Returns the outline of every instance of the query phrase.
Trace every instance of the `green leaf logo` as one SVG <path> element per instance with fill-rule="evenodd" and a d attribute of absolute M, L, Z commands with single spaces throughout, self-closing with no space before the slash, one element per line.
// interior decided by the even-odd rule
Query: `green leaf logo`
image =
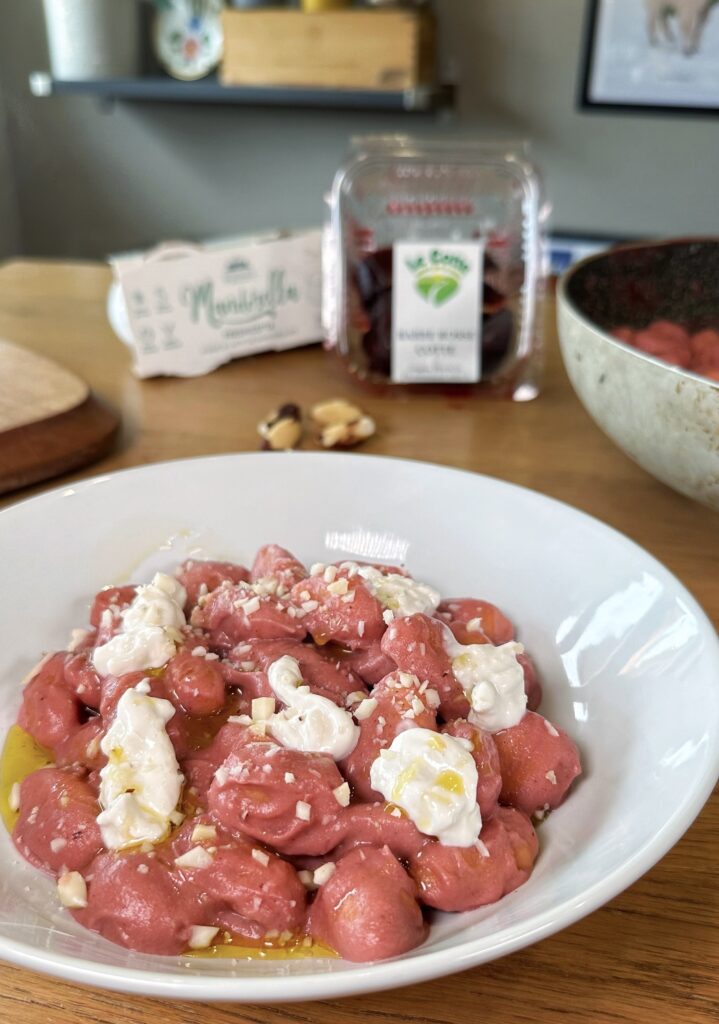
<path fill-rule="evenodd" d="M 436 307 L 443 305 L 458 291 L 460 283 L 456 277 L 448 273 L 432 269 L 419 276 L 416 280 L 415 285 L 418 292 L 425 300 Z"/>

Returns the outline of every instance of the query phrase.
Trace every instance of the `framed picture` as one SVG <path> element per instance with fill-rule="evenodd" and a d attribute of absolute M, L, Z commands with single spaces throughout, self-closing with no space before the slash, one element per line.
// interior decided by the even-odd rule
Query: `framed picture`
<path fill-rule="evenodd" d="M 596 108 L 679 113 L 685 111 L 708 114 L 719 112 L 719 0 L 589 0 L 582 72 L 581 106 L 586 109 Z"/>

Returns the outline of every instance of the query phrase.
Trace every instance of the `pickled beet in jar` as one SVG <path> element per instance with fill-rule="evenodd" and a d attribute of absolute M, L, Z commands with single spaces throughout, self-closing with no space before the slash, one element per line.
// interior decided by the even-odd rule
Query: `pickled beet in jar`
<path fill-rule="evenodd" d="M 330 219 L 324 245 L 324 318 L 326 345 L 338 354 L 352 374 L 370 382 L 418 387 L 476 387 L 481 392 L 526 400 L 537 396 L 541 369 L 541 318 L 537 312 L 543 292 L 544 243 L 542 194 L 537 172 L 528 160 L 526 147 L 448 140 L 422 141 L 403 136 L 376 136 L 356 139 L 349 158 L 335 177 L 329 201 Z"/>

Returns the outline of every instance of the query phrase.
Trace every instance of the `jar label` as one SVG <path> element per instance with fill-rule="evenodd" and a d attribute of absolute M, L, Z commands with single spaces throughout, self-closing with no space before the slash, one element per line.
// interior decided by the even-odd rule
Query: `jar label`
<path fill-rule="evenodd" d="M 481 378 L 482 285 L 483 277 L 484 246 L 482 241 L 435 243 L 403 242 L 395 242 L 393 249 L 391 380 L 398 383 L 431 382 L 474 383 Z"/>

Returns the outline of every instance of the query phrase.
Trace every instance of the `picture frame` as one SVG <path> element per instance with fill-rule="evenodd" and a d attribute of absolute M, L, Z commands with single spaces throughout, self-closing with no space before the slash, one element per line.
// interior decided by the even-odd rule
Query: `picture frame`
<path fill-rule="evenodd" d="M 579 107 L 584 110 L 629 113 L 716 116 L 719 112 L 719 0 L 588 0 L 580 76 Z"/>

